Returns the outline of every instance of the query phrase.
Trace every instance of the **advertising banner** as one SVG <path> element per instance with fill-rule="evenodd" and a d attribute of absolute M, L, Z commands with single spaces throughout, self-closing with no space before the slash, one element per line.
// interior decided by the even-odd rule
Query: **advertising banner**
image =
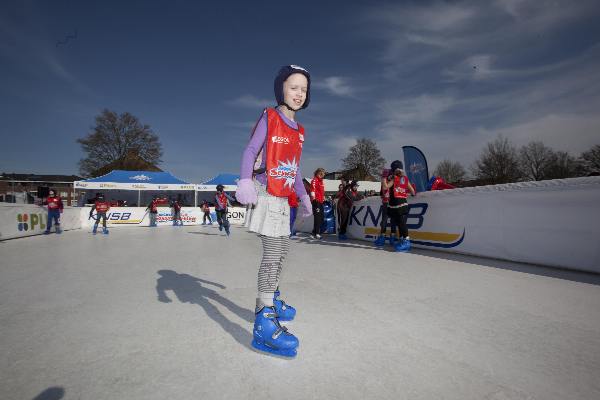
<path fill-rule="evenodd" d="M 112 207 L 107 214 L 107 226 L 149 226 L 150 220 L 147 210 L 143 207 Z M 199 225 L 202 223 L 204 214 L 199 207 L 182 207 L 180 214 L 183 225 Z M 167 207 L 159 207 L 157 215 L 157 226 L 169 226 L 173 225 L 173 213 L 171 208 Z M 228 208 L 228 216 L 229 220 L 232 225 L 242 225 L 245 217 L 246 208 L 233 207 Z M 89 218 L 90 207 L 81 208 L 81 224 L 86 227 L 92 227 L 95 222 L 96 213 L 94 212 L 92 218 Z M 216 223 L 216 214 L 213 207 L 210 213 L 213 223 Z"/>
<path fill-rule="evenodd" d="M 43 234 L 47 227 L 47 208 L 34 205 L 28 205 L 4 204 L 0 203 L 0 240 Z M 60 217 L 61 229 L 64 230 L 78 229 L 81 227 L 80 216 L 80 209 L 71 207 L 65 207 Z M 51 231 L 54 232 L 54 226 Z"/>
<path fill-rule="evenodd" d="M 405 171 L 410 181 L 415 185 L 418 192 L 423 192 L 427 190 L 427 186 L 429 179 L 427 162 L 423 153 L 417 148 L 413 146 L 403 146 L 404 162 Z"/>
<path fill-rule="evenodd" d="M 409 197 L 408 228 L 413 246 L 521 262 L 596 272 L 600 272 L 600 248 L 597 241 L 600 236 L 600 213 L 597 208 L 600 203 L 600 177 L 590 177 L 478 187 L 420 193 L 415 197 Z M 373 241 L 380 232 L 381 210 L 380 197 L 370 197 L 354 204 L 351 212 L 347 235 L 352 238 Z M 305 231 L 312 226 L 310 219 L 297 223 L 297 227 Z"/>

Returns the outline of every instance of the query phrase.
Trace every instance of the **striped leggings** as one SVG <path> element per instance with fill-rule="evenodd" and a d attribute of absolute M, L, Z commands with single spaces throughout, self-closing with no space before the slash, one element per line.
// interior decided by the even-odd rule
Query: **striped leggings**
<path fill-rule="evenodd" d="M 290 245 L 290 240 L 288 236 L 274 237 L 259 235 L 261 239 L 263 248 L 263 254 L 262 259 L 258 273 L 258 286 L 259 298 L 266 299 L 270 296 L 271 300 L 273 295 L 278 286 L 284 260 L 288 252 Z"/>

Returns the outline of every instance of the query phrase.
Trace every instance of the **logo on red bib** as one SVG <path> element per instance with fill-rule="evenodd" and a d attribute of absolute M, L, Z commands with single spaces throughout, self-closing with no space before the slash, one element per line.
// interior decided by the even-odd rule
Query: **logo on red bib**
<path fill-rule="evenodd" d="M 293 187 L 296 176 L 298 169 L 298 165 L 295 158 L 293 160 L 279 161 L 277 166 L 269 169 L 269 177 L 276 180 L 284 180 L 284 187 Z"/>

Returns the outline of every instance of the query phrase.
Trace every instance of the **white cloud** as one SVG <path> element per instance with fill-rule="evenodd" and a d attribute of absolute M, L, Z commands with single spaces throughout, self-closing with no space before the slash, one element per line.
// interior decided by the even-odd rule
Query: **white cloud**
<path fill-rule="evenodd" d="M 326 78 L 322 80 L 316 81 L 313 84 L 315 88 L 322 89 L 327 91 L 334 95 L 344 97 L 350 97 L 355 94 L 355 90 L 350 83 L 349 79 L 343 77 L 337 76 L 332 76 Z"/>
<path fill-rule="evenodd" d="M 414 98 L 413 97 L 401 99 L 391 99 L 385 100 L 378 104 L 381 116 L 384 121 L 384 126 L 398 126 L 402 127 L 413 126 L 419 124 L 427 124 L 437 121 L 441 115 L 455 104 L 456 100 L 452 97 L 443 95 L 439 96 L 424 94 Z"/>
<path fill-rule="evenodd" d="M 273 105 L 273 100 L 269 99 L 261 99 L 252 95 L 246 94 L 234 99 L 226 102 L 231 105 L 236 106 L 247 108 L 252 108 L 256 109 L 265 107 Z"/>

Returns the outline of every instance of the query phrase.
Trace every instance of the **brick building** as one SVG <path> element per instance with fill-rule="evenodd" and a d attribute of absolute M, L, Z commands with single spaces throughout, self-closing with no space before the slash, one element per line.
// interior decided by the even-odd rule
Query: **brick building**
<path fill-rule="evenodd" d="M 38 192 L 38 188 L 50 188 L 56 191 L 62 197 L 64 204 L 69 206 L 76 205 L 76 201 L 73 191 L 73 182 L 83 178 L 75 175 L 46 175 L 30 174 L 2 173 L 0 176 L 0 202 L 18 203 L 27 204 L 34 204 L 39 202 L 37 196 Z"/>

